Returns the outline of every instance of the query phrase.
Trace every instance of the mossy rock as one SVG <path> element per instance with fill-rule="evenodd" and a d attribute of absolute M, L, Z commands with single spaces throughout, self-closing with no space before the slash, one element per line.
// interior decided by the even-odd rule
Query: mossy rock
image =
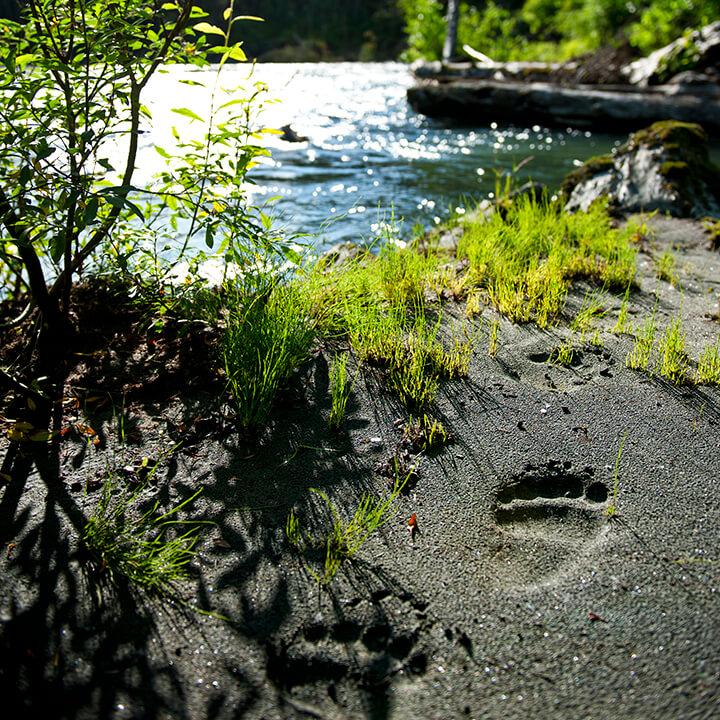
<path fill-rule="evenodd" d="M 662 147 L 668 150 L 675 149 L 685 151 L 696 152 L 701 148 L 707 155 L 707 148 L 708 136 L 702 127 L 695 123 L 689 123 L 671 120 L 657 122 L 646 128 L 640 130 L 631 135 L 629 141 L 619 151 L 632 150 L 641 145 L 649 148 Z"/>
<path fill-rule="evenodd" d="M 627 142 L 612 154 L 593 158 L 566 177 L 561 186 L 561 192 L 569 210 L 583 209 L 603 195 L 608 197 L 611 208 L 636 212 L 658 210 L 676 216 L 692 216 L 715 215 L 720 212 L 720 169 L 710 161 L 707 142 L 708 138 L 703 128 L 697 124 L 669 120 L 656 123 L 631 135 Z"/>
<path fill-rule="evenodd" d="M 593 177 L 601 173 L 610 171 L 614 166 L 614 158 L 610 153 L 605 155 L 595 156 L 586 161 L 583 165 L 570 173 L 564 179 L 560 187 L 560 192 L 563 197 L 569 198 L 573 190 L 576 186 L 589 180 Z"/>

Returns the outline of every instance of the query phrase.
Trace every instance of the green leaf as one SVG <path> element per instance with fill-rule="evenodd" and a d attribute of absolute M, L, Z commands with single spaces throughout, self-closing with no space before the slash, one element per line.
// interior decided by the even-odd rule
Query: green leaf
<path fill-rule="evenodd" d="M 234 17 L 233 21 L 246 21 L 265 22 L 264 18 L 259 17 L 255 16 L 245 15 Z"/>
<path fill-rule="evenodd" d="M 14 76 L 16 67 L 15 64 L 15 57 L 14 53 L 9 53 L 6 57 L 2 57 L 2 62 L 5 67 L 10 74 Z"/>
<path fill-rule="evenodd" d="M 24 187 L 32 180 L 33 174 L 33 169 L 28 166 L 23 166 L 20 171 L 18 181 L 20 186 Z"/>
<path fill-rule="evenodd" d="M 193 26 L 194 30 L 206 34 L 218 35 L 222 37 L 226 37 L 224 31 L 218 27 L 207 22 L 200 22 Z"/>
<path fill-rule="evenodd" d="M 36 59 L 36 55 L 32 54 L 23 54 L 16 57 L 15 63 L 18 68 L 22 70 L 26 64 L 31 62 Z"/>
<path fill-rule="evenodd" d="M 221 110 L 238 104 L 247 105 L 249 101 L 245 98 L 236 98 L 226 102 L 221 105 L 218 109 Z M 282 134 L 281 130 L 276 132 L 278 135 Z"/>
<path fill-rule="evenodd" d="M 208 248 L 212 249 L 214 242 L 214 229 L 211 225 L 207 225 L 205 233 L 205 242 Z"/>
<path fill-rule="evenodd" d="M 194 112 L 188 108 L 172 108 L 171 111 L 175 113 L 189 118 L 193 120 L 197 120 L 201 122 L 204 122 L 202 118 Z"/>
<path fill-rule="evenodd" d="M 56 236 L 51 239 L 50 244 L 50 255 L 53 261 L 57 263 L 62 259 L 64 253 L 65 247 L 64 236 Z"/>
<path fill-rule="evenodd" d="M 142 211 L 136 204 L 125 198 L 124 205 L 135 215 L 144 222 L 145 221 L 145 217 Z"/>
<path fill-rule="evenodd" d="M 86 227 L 92 223 L 96 218 L 99 206 L 99 202 L 97 197 L 93 196 L 89 200 L 85 208 L 83 219 L 83 226 Z"/>
<path fill-rule="evenodd" d="M 42 160 L 48 157 L 53 154 L 54 150 L 48 143 L 46 139 L 42 138 L 35 149 L 36 155 L 38 160 Z"/>
<path fill-rule="evenodd" d="M 229 58 L 238 62 L 243 62 L 247 61 L 247 56 L 239 45 L 235 45 L 231 47 L 225 48 L 223 55 L 220 62 L 221 65 L 225 63 Z M 214 50 L 219 50 L 219 47 Z"/>
<path fill-rule="evenodd" d="M 166 150 L 161 147 L 155 144 L 154 148 L 157 153 L 164 158 L 169 159 L 172 157 Z"/>

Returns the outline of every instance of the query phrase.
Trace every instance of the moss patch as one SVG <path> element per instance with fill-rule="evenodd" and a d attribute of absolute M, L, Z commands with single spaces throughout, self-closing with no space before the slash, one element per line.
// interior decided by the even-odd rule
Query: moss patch
<path fill-rule="evenodd" d="M 663 147 L 667 150 L 678 150 L 695 153 L 699 152 L 707 157 L 707 150 L 706 145 L 708 137 L 703 128 L 699 124 L 669 120 L 657 122 L 631 135 L 628 143 L 621 148 L 620 152 L 633 150 L 640 146 L 651 148 L 658 147 Z"/>

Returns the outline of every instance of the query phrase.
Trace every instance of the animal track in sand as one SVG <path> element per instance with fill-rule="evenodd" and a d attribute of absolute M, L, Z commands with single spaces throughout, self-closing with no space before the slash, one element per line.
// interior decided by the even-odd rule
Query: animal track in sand
<path fill-rule="evenodd" d="M 268 675 L 277 686 L 286 690 L 303 686 L 324 686 L 329 697 L 333 698 L 347 682 L 368 690 L 387 683 L 390 678 L 400 672 L 413 675 L 425 674 L 428 662 L 427 654 L 418 646 L 418 639 L 428 623 L 426 614 L 427 604 L 408 595 L 400 598 L 403 609 L 402 615 L 410 621 L 405 627 L 398 627 L 385 617 L 374 617 L 368 620 L 352 616 L 333 621 L 318 618 L 300 628 L 290 641 L 268 644 Z M 377 606 L 391 594 L 375 593 L 372 603 Z"/>
<path fill-rule="evenodd" d="M 597 530 L 608 495 L 608 490 L 605 484 L 594 479 L 593 468 L 574 470 L 571 463 L 552 461 L 543 467 L 527 466 L 523 472 L 513 477 L 510 482 L 499 490 L 496 497 L 495 516 L 498 525 L 507 532 L 518 535 L 554 536 L 560 531 L 568 538 L 573 536 L 581 538 L 591 535 Z M 557 540 L 564 540 L 561 535 Z"/>
<path fill-rule="evenodd" d="M 576 390 L 586 385 L 601 382 L 606 378 L 613 378 L 615 360 L 609 352 L 587 345 L 582 348 L 575 348 L 572 360 L 568 368 L 551 362 L 551 353 L 546 351 L 536 351 L 528 353 L 526 357 L 530 362 L 527 371 L 529 375 L 528 379 L 538 387 L 569 391 Z"/>

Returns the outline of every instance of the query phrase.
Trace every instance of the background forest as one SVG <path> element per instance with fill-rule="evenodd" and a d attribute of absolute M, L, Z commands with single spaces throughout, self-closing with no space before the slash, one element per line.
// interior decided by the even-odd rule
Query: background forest
<path fill-rule="evenodd" d="M 682 29 L 692 29 L 720 18 L 720 3 L 713 0 L 468 0 L 460 4 L 459 47 L 466 43 L 499 61 L 514 59 L 562 60 L 591 51 L 603 46 L 628 44 L 639 54 L 645 54 L 675 39 Z M 246 0 L 238 3 L 238 12 L 263 17 L 266 23 L 242 27 L 244 46 L 248 55 L 265 61 L 390 60 L 439 59 L 442 48 L 446 2 L 438 0 Z M 220 24 L 225 0 L 205 0 L 198 3 L 211 13 L 215 23 Z M 0 16 L 13 17 L 16 13 L 18 0 L 0 0 Z"/>

